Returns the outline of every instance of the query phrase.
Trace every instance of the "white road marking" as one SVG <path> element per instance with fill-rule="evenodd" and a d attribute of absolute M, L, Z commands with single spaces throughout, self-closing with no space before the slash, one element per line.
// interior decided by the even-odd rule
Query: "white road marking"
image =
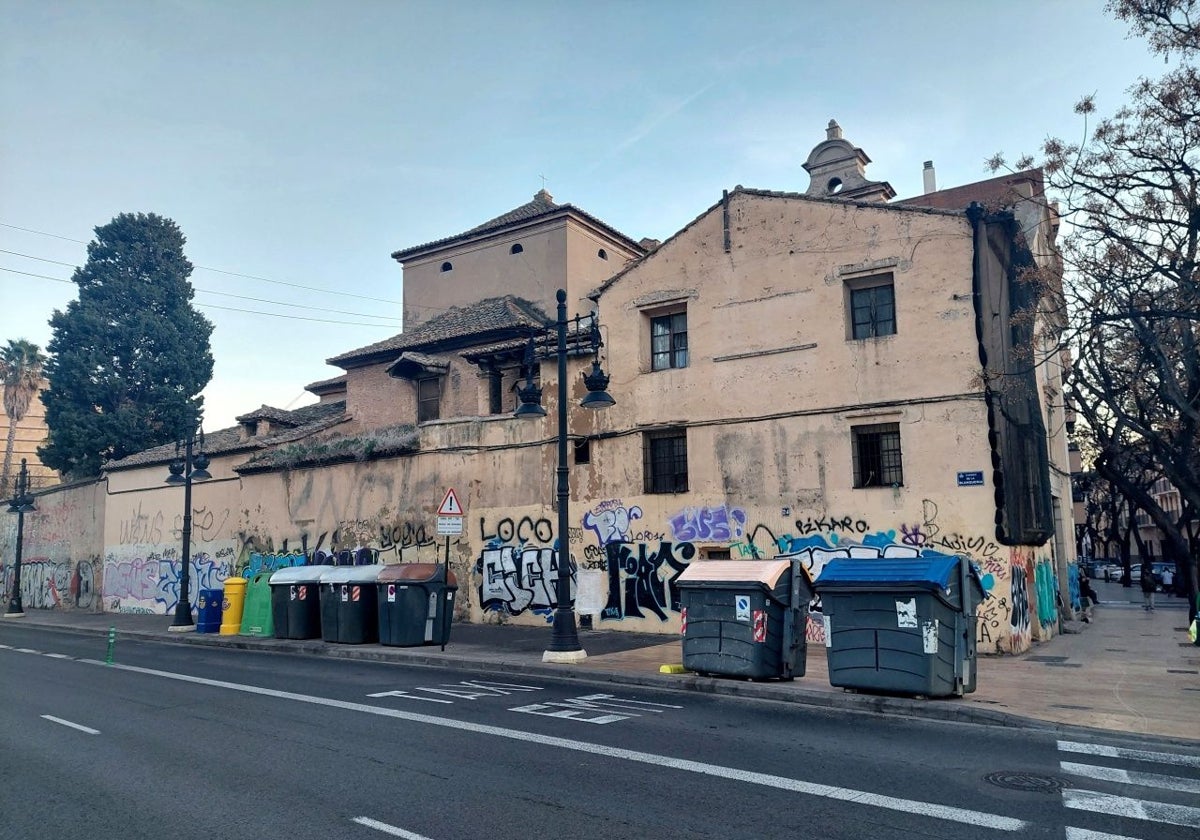
<path fill-rule="evenodd" d="M 391 697 L 398 697 L 445 704 L 453 704 L 453 701 L 426 697 L 411 694 L 401 690 L 395 690 L 391 691 L 381 692 L 365 695 L 372 698 Z"/>
<path fill-rule="evenodd" d="M 69 655 L 57 653 L 46 653 L 45 656 L 49 658 L 62 659 L 68 659 L 72 658 Z"/>
<path fill-rule="evenodd" d="M 1117 768 L 1066 762 L 1060 762 L 1060 767 L 1064 772 L 1093 779 L 1154 788 L 1175 790 L 1190 793 L 1200 793 L 1200 780 L 1149 773 L 1132 772 Z"/>
<path fill-rule="evenodd" d="M 1063 802 L 1066 807 L 1079 810 L 1189 827 L 1200 828 L 1200 808 L 1114 796 L 1098 792 L 1079 789 L 1065 789 L 1063 793 Z"/>
<path fill-rule="evenodd" d="M 78 724 L 50 715 L 41 715 L 42 718 L 89 734 L 96 735 L 100 734 L 99 730 Z"/>
<path fill-rule="evenodd" d="M 1031 825 L 1024 820 L 956 807 L 899 798 L 858 790 L 801 781 L 795 779 L 604 745 L 412 712 L 211 679 L 115 663 L 111 668 L 194 684 L 374 715 L 590 754 L 779 789 L 807 795 L 848 802 L 910 814 L 1006 831 L 1020 831 Z"/>
<path fill-rule="evenodd" d="M 1107 757 L 1121 758 L 1142 761 L 1172 764 L 1180 766 L 1200 767 L 1200 756 L 1183 754 L 1148 751 L 1060 740 L 1057 744 L 1060 751 Z"/>
<path fill-rule="evenodd" d="M 24 648 L 15 648 L 14 650 L 17 652 L 33 654 L 39 654 L 42 652 L 34 649 Z"/>
<path fill-rule="evenodd" d="M 1122 835 L 1118 835 L 1093 831 L 1085 829 L 1067 826 L 1065 840 L 1137 840 L 1139 839 Z"/>
<path fill-rule="evenodd" d="M 351 820 L 356 823 L 405 840 L 430 840 L 432 839 L 367 817 L 356 817 Z"/>
<path fill-rule="evenodd" d="M 0 649 L 12 650 L 11 649 L 13 648 L 9 645 L 5 644 L 0 644 Z"/>

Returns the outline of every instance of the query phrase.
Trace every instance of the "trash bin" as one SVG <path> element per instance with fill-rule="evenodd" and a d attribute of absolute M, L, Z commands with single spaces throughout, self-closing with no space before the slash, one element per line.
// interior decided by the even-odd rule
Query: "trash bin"
<path fill-rule="evenodd" d="M 239 633 L 248 580 L 241 577 L 229 577 L 225 582 L 221 616 L 220 635 L 235 635 Z"/>
<path fill-rule="evenodd" d="M 197 620 L 194 632 L 201 633 L 218 633 L 221 625 L 222 613 L 223 589 L 200 589 L 197 596 Z"/>
<path fill-rule="evenodd" d="M 376 580 L 384 567 L 380 565 L 359 566 L 331 567 L 321 579 L 320 590 L 321 607 L 320 616 L 321 637 L 324 641 L 351 644 L 373 643 L 379 641 Z"/>
<path fill-rule="evenodd" d="M 826 564 L 815 585 L 824 616 L 829 679 L 833 686 L 930 696 L 964 695 L 976 689 L 976 608 L 985 595 L 978 573 L 966 557 L 932 555 L 907 558 L 837 558 Z"/>
<path fill-rule="evenodd" d="M 458 588 L 456 576 L 442 564 L 419 563 L 387 566 L 380 573 L 377 581 L 379 637 L 380 644 L 394 646 L 413 646 L 429 644 L 438 644 L 444 647 L 449 638 L 455 594 Z"/>
<path fill-rule="evenodd" d="M 807 570 L 798 559 L 692 562 L 676 580 L 681 596 L 683 667 L 696 672 L 756 679 L 780 678 L 788 680 L 805 674 L 807 612 L 813 593 Z"/>
<path fill-rule="evenodd" d="M 332 571 L 332 567 L 322 565 L 288 567 L 275 571 L 270 577 L 271 600 L 274 634 L 276 638 L 301 640 L 321 638 L 320 584 L 323 577 Z"/>
<path fill-rule="evenodd" d="M 272 620 L 271 593 L 269 582 L 272 572 L 261 572 L 256 574 L 248 581 L 239 634 L 262 637 L 273 637 L 274 629 Z"/>

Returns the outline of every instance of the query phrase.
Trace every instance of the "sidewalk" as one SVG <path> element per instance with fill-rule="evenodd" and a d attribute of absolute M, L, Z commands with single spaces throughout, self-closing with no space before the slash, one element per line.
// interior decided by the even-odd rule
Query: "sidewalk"
<path fill-rule="evenodd" d="M 962 698 L 922 699 L 855 693 L 829 686 L 824 647 L 809 645 L 806 675 L 791 682 L 764 682 L 659 673 L 660 666 L 682 662 L 678 637 L 605 630 L 580 630 L 580 640 L 589 657 L 575 666 L 542 664 L 541 659 L 551 628 L 503 625 L 455 624 L 445 652 L 434 646 L 407 648 L 169 632 L 170 616 L 28 610 L 25 618 L 0 620 L 0 641 L 5 627 L 16 625 L 105 635 L 111 625 L 121 638 L 150 638 L 160 641 L 424 665 L 443 665 L 510 674 L 548 675 L 802 703 L 812 706 L 935 719 L 1009 726 L 1080 727 L 1200 742 L 1200 647 L 1188 644 L 1185 626 L 1187 613 L 1184 599 L 1157 595 L 1158 610 L 1143 612 L 1140 591 L 1103 583 L 1096 585 L 1101 601 L 1092 624 L 1068 623 L 1067 632 L 1017 657 L 978 657 L 978 690 Z"/>

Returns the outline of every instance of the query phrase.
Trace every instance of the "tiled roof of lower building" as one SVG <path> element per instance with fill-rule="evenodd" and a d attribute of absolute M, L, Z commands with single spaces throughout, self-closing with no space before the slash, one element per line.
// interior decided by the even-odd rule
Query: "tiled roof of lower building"
<path fill-rule="evenodd" d="M 402 350 L 428 348 L 449 343 L 458 343 L 462 346 L 494 340 L 528 329 L 540 329 L 550 322 L 547 316 L 535 305 L 524 299 L 509 295 L 503 297 L 486 299 L 468 307 L 454 307 L 408 331 L 379 342 L 338 355 L 327 360 L 329 364 L 347 368 L 374 361 L 394 359 Z"/>
<path fill-rule="evenodd" d="M 323 404 L 316 404 L 289 411 L 281 409 L 270 409 L 280 417 L 287 416 L 283 423 L 289 427 L 259 437 L 243 438 L 242 426 L 235 426 L 204 434 L 203 451 L 210 456 L 214 456 L 258 450 L 298 439 L 331 427 L 345 419 L 345 401 L 337 401 Z M 125 458 L 104 463 L 104 471 L 111 472 L 168 463 L 176 457 L 176 446 L 173 442 L 136 453 Z M 259 410 L 245 417 L 259 414 Z"/>

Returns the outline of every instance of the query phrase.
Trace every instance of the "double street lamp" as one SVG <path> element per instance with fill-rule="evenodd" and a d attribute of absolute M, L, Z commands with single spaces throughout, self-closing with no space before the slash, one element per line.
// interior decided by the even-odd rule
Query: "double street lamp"
<path fill-rule="evenodd" d="M 23 544 L 24 513 L 36 511 L 33 497 L 29 492 L 29 478 L 27 466 L 27 459 L 23 458 L 16 481 L 15 493 L 9 504 L 8 512 L 18 515 L 18 525 L 16 538 L 14 572 L 10 601 L 3 617 L 8 618 L 24 617 L 21 590 L 21 571 Z"/>
<path fill-rule="evenodd" d="M 167 630 L 180 632 L 191 631 L 194 626 L 191 610 L 189 586 L 190 578 L 190 546 L 192 527 L 192 507 L 191 496 L 192 482 L 211 479 L 211 475 L 207 470 L 210 458 L 203 452 L 204 438 L 202 430 L 192 430 L 185 442 L 177 442 L 175 456 L 168 468 L 170 474 L 165 481 L 170 485 L 184 485 L 184 509 L 182 529 L 182 547 L 179 596 L 173 621 Z M 199 450 L 194 454 L 194 447 Z"/>
<path fill-rule="evenodd" d="M 571 562 L 569 546 L 569 519 L 568 512 L 569 482 L 567 460 L 568 423 L 567 398 L 567 333 L 566 292 L 560 288 L 557 292 L 556 352 L 558 373 L 557 380 L 557 508 L 558 520 L 556 600 L 550 645 L 543 655 L 543 662 L 570 663 L 582 661 L 587 656 L 580 644 L 571 594 Z M 603 343 L 593 314 L 586 328 L 586 336 L 581 337 L 581 320 L 579 316 L 574 317 L 576 347 L 584 341 L 593 354 L 592 370 L 583 376 L 588 393 L 581 401 L 581 406 L 592 409 L 604 409 L 616 402 L 607 392 L 609 378 L 601 368 L 598 354 Z M 521 404 L 513 415 L 522 418 L 538 418 L 547 415 L 541 404 L 542 389 L 533 380 L 534 339 L 531 335 L 526 352 L 526 382 L 517 392 Z"/>

